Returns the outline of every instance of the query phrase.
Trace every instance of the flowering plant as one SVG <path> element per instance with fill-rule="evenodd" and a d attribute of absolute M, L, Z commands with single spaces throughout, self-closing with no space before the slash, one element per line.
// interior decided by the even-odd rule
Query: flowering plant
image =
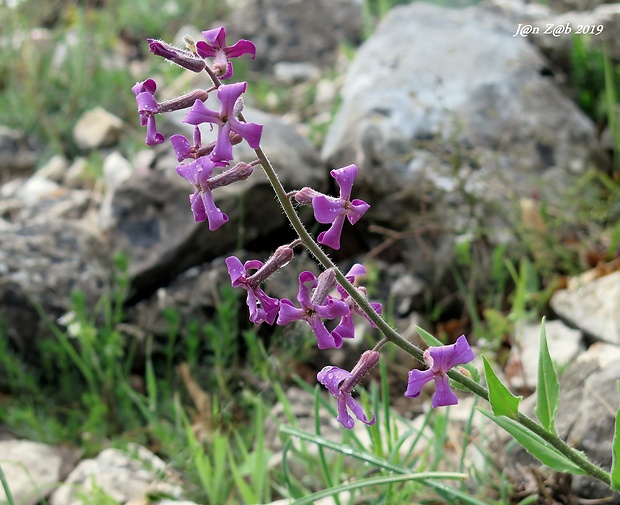
<path fill-rule="evenodd" d="M 149 39 L 149 47 L 153 53 L 194 72 L 207 72 L 211 82 L 208 89 L 195 91 L 160 104 L 154 97 L 156 82 L 150 78 L 133 86 L 141 124 L 147 128 L 146 144 L 150 146 L 164 142 L 164 137 L 156 128 L 155 115 L 175 110 L 188 109 L 184 122 L 194 126 L 193 146 L 183 135 L 174 135 L 169 139 L 180 163 L 176 168 L 178 174 L 192 184 L 194 191 L 189 197 L 191 211 L 196 222 L 207 221 L 210 230 L 214 231 L 225 225 L 229 218 L 217 206 L 213 197 L 213 190 L 249 178 L 257 165 L 261 167 L 298 238 L 291 243 L 280 246 L 266 262 L 255 259 L 243 263 L 235 256 L 227 257 L 226 262 L 232 286 L 246 290 L 250 322 L 255 324 L 286 325 L 298 320 L 305 321 L 316 335 L 318 349 L 342 347 L 344 339 L 355 339 L 354 314 L 362 315 L 383 335 L 373 348 L 365 351 L 350 372 L 329 364 L 317 373 L 317 380 L 338 400 L 337 420 L 344 428 L 353 429 L 356 419 L 369 426 L 376 422 L 375 414 L 368 415 L 352 395 L 353 390 L 379 362 L 381 348 L 388 343 L 398 346 L 428 368 L 422 371 L 414 367 L 409 373 L 404 395 L 409 398 L 418 398 L 427 383 L 434 381 L 436 388 L 432 401 L 433 408 L 457 404 L 458 398 L 451 388 L 450 381 L 490 402 L 493 411 L 481 411 L 510 433 L 531 453 L 553 469 L 592 476 L 620 490 L 620 465 L 615 463 L 610 474 L 593 464 L 581 453 L 573 449 L 555 433 L 554 421 L 558 399 L 557 377 L 547 350 L 543 323 L 540 360 L 541 376 L 536 414 L 540 422 L 536 422 L 519 411 L 520 397 L 515 397 L 498 379 L 489 363 L 483 357 L 486 387 L 473 379 L 471 373 L 460 367 L 474 360 L 475 354 L 465 336 L 460 336 L 453 345 L 444 345 L 418 327 L 418 332 L 430 347 L 423 351 L 395 331 L 381 316 L 381 303 L 369 301 L 365 287 L 356 284 L 366 271 L 362 265 L 356 263 L 346 275 L 332 261 L 321 246 L 339 250 L 342 231 L 346 220 L 354 226 L 371 207 L 366 201 L 352 198 L 354 182 L 359 172 L 358 166 L 352 164 L 329 172 L 339 186 L 339 197 L 326 195 L 308 187 L 286 192 L 261 146 L 263 126 L 246 121 L 242 111 L 247 82 L 222 84 L 234 75 L 232 59 L 246 54 L 254 58 L 257 49 L 251 41 L 241 40 L 227 47 L 225 29 L 221 27 L 202 32 L 205 41 L 196 42 L 186 37 L 186 49 L 176 48 L 162 41 Z M 269 296 L 263 287 L 270 277 L 292 261 L 295 247 L 305 247 L 318 261 L 324 271 L 317 277 L 309 271 L 300 272 L 297 303 L 285 298 L 280 299 Z M 312 207 L 316 221 L 329 227 L 314 239 L 303 225 L 291 200 Z M 234 161 L 233 145 L 246 141 L 254 151 L 257 159 L 228 166 Z M 204 147 L 201 142 L 201 125 L 217 126 L 217 139 Z M 209 109 L 204 103 L 211 92 L 216 93 L 221 105 L 219 112 Z M 615 445 L 616 462 L 620 457 L 620 440 Z M 339 319 L 332 330 L 324 321 Z"/>

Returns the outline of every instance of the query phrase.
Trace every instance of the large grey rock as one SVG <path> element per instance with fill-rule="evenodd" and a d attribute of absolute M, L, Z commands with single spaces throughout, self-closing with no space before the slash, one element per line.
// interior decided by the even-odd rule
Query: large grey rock
<path fill-rule="evenodd" d="M 335 63 L 343 42 L 356 43 L 361 39 L 363 24 L 363 2 L 359 0 L 315 0 L 311 2 L 300 0 L 237 0 L 230 5 L 233 9 L 229 31 L 254 42 L 257 46 L 256 65 L 269 70 L 274 64 L 282 61 L 291 62 L 310 62 L 324 68 Z"/>
<path fill-rule="evenodd" d="M 52 321 L 66 312 L 71 305 L 71 292 L 78 289 L 84 296 L 87 306 L 92 306 L 105 290 L 109 289 L 111 273 L 109 259 L 106 253 L 106 248 L 100 237 L 89 229 L 87 224 L 65 219 L 54 219 L 30 224 L 8 224 L 3 227 L 0 236 L 0 312 L 4 328 L 10 340 L 27 355 L 36 352 L 35 340 L 50 333 L 34 306 L 39 305 Z"/>
<path fill-rule="evenodd" d="M 577 282 L 565 289 L 556 291 L 550 301 L 551 308 L 561 317 L 584 332 L 598 340 L 620 345 L 620 270 L 605 276 L 583 283 Z"/>
<path fill-rule="evenodd" d="M 80 505 L 84 503 L 82 497 L 91 495 L 95 486 L 109 497 L 122 503 L 132 500 L 145 499 L 148 495 L 158 493 L 177 498 L 181 497 L 181 490 L 178 484 L 167 483 L 168 479 L 174 478 L 162 460 L 145 448 L 134 444 L 128 444 L 127 452 L 116 449 L 106 449 L 95 458 L 81 461 L 69 475 L 63 484 L 52 495 L 50 499 L 50 505 Z"/>
<path fill-rule="evenodd" d="M 265 244 L 275 241 L 280 245 L 293 236 L 265 175 L 258 165 L 249 179 L 213 191 L 215 203 L 229 216 L 229 222 L 212 233 L 206 223 L 196 223 L 193 219 L 188 196 L 194 188 L 176 173 L 175 168 L 178 163 L 168 143 L 164 153 L 158 160 L 155 169 L 149 172 L 137 172 L 104 198 L 111 203 L 105 211 L 104 221 L 108 223 L 107 233 L 113 250 L 128 252 L 130 262 L 129 267 L 136 293 L 147 293 L 169 283 L 175 276 L 194 266 L 230 252 L 238 246 L 240 239 L 244 244 L 261 244 L 261 250 L 265 250 Z M 275 117 L 251 109 L 246 111 L 247 120 L 265 125 L 261 145 L 270 158 L 287 190 L 310 186 L 322 188 L 329 174 L 322 164 L 316 151 L 306 139 Z M 168 132 L 181 133 L 191 139 L 193 129 L 180 121 L 186 113 L 180 111 L 167 116 L 171 122 L 163 128 Z M 234 148 L 235 161 L 252 161 L 257 157 L 245 142 Z M 203 143 L 208 143 L 209 128 L 204 128 Z M 215 103 L 207 103 L 213 107 L 220 107 Z"/>
<path fill-rule="evenodd" d="M 17 505 L 35 505 L 48 495 L 64 478 L 69 472 L 77 456 L 77 452 L 69 448 L 57 447 L 26 440 L 5 440 L 0 442 L 0 462 L 12 495 Z M 0 486 L 0 503 L 7 503 L 6 496 L 2 486 Z"/>
<path fill-rule="evenodd" d="M 515 241 L 513 230 L 520 223 L 519 198 L 534 197 L 547 204 L 561 205 L 562 196 L 587 165 L 594 140 L 594 126 L 545 74 L 545 61 L 526 40 L 514 37 L 514 25 L 483 8 L 447 9 L 423 3 L 395 7 L 359 51 L 348 72 L 342 93 L 342 104 L 323 145 L 322 156 L 332 167 L 356 163 L 361 171 L 353 197 L 366 199 L 372 205 L 363 222 L 377 222 L 395 230 L 408 230 L 390 249 L 403 255 L 436 285 L 453 260 L 456 235 L 482 228 L 492 243 Z"/>
<path fill-rule="evenodd" d="M 22 132 L 13 129 L 6 126 L 0 125 L 0 183 L 2 183 L 18 174 L 28 174 L 34 170 L 38 157 L 38 153 L 33 142 Z"/>

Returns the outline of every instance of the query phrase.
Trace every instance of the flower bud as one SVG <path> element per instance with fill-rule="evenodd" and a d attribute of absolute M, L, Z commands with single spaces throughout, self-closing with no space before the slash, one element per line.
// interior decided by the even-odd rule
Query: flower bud
<path fill-rule="evenodd" d="M 364 352 L 355 366 L 351 371 L 351 376 L 342 382 L 339 388 L 342 391 L 349 394 L 355 387 L 374 367 L 378 362 L 380 357 L 380 353 L 374 350 L 370 350 Z"/>
<path fill-rule="evenodd" d="M 151 52 L 168 60 L 182 67 L 194 72 L 199 73 L 207 66 L 203 59 L 196 56 L 191 52 L 177 48 L 160 40 L 151 39 L 147 39 L 149 44 L 149 48 Z"/>
<path fill-rule="evenodd" d="M 323 305 L 329 294 L 336 286 L 336 276 L 334 270 L 330 268 L 331 269 L 326 270 L 320 274 L 317 280 L 317 286 L 315 289 L 311 300 L 312 304 Z"/>
<path fill-rule="evenodd" d="M 208 180 L 208 185 L 211 190 L 221 187 L 229 185 L 235 182 L 247 179 L 253 172 L 253 167 L 245 163 L 241 162 L 218 175 L 214 176 Z"/>
<path fill-rule="evenodd" d="M 197 100 L 204 102 L 208 97 L 208 93 L 206 90 L 198 89 L 186 94 L 160 103 L 159 102 L 158 113 L 164 113 L 187 108 L 191 107 Z"/>
<path fill-rule="evenodd" d="M 287 265 L 292 259 L 294 255 L 294 251 L 290 245 L 285 245 L 279 247 L 261 268 L 250 277 L 247 280 L 247 285 L 254 289 L 255 289 L 263 282 L 277 271 Z"/>
<path fill-rule="evenodd" d="M 303 205 L 311 205 L 314 197 L 322 195 L 323 194 L 309 187 L 305 187 L 295 193 L 295 200 L 299 203 Z"/>

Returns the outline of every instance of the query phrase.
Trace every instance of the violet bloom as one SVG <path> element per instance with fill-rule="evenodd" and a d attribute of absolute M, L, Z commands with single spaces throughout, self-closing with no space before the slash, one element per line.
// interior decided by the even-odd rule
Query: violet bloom
<path fill-rule="evenodd" d="M 204 58 L 209 57 L 214 58 L 214 70 L 217 76 L 221 79 L 229 79 L 233 74 L 233 65 L 228 59 L 241 56 L 245 54 L 250 54 L 251 58 L 255 59 L 256 47 L 252 42 L 244 39 L 240 40 L 232 46 L 226 46 L 226 31 L 224 27 L 221 27 L 201 32 L 207 42 L 202 41 L 196 42 L 196 49 L 199 55 Z"/>
<path fill-rule="evenodd" d="M 287 299 L 280 300 L 280 311 L 276 324 L 283 326 L 295 320 L 304 320 L 309 324 L 317 339 L 319 349 L 332 348 L 340 348 L 342 344 L 342 338 L 329 332 L 322 319 L 332 319 L 343 316 L 349 312 L 349 307 L 346 303 L 332 298 L 328 293 L 335 285 L 335 276 L 332 270 L 327 270 L 317 279 L 312 272 L 304 271 L 299 276 L 299 286 L 297 298 L 302 308 L 296 308 L 293 303 Z M 314 288 L 314 293 L 310 295 L 310 288 Z"/>
<path fill-rule="evenodd" d="M 436 388 L 432 401 L 432 407 L 436 408 L 440 406 L 454 405 L 458 403 L 458 398 L 450 388 L 447 372 L 457 365 L 469 363 L 475 356 L 467 341 L 466 337 L 462 334 L 454 344 L 427 348 L 424 352 L 424 360 L 430 369 L 422 371 L 416 369 L 409 372 L 408 377 L 408 384 L 405 396 L 409 398 L 414 398 L 419 396 L 423 386 L 431 380 L 435 380 Z"/>
<path fill-rule="evenodd" d="M 354 330 L 353 315 L 357 314 L 366 318 L 373 327 L 376 327 L 375 323 L 364 313 L 350 295 L 338 284 L 337 288 L 342 300 L 349 305 L 349 311 L 346 315 L 342 317 L 338 325 L 332 333 L 343 339 L 345 338 L 350 339 L 354 338 Z M 356 277 L 366 274 L 366 269 L 360 263 L 354 265 L 345 276 L 351 283 L 355 283 Z M 371 302 L 370 305 L 380 316 L 382 312 L 382 304 L 377 302 Z M 356 288 L 365 296 L 368 291 L 363 287 Z"/>
<path fill-rule="evenodd" d="M 150 78 L 142 82 L 138 82 L 131 88 L 136 96 L 136 100 L 140 117 L 141 126 L 147 126 L 146 145 L 151 146 L 163 143 L 165 139 L 163 134 L 157 132 L 156 125 L 155 115 L 158 111 L 159 107 L 154 95 L 157 86 L 154 80 Z"/>
<path fill-rule="evenodd" d="M 213 151 L 213 159 L 228 161 L 233 159 L 232 148 L 230 133 L 234 132 L 244 138 L 253 149 L 258 149 L 263 126 L 258 124 L 239 122 L 238 117 L 243 107 L 243 101 L 240 96 L 247 88 L 247 82 L 234 83 L 236 84 L 222 85 L 218 88 L 218 97 L 221 103 L 221 109 L 219 113 L 209 109 L 199 99 L 195 102 L 183 121 L 189 124 L 196 125 L 207 123 L 216 124 L 219 128 L 215 147 Z"/>
<path fill-rule="evenodd" d="M 369 372 L 379 361 L 379 352 L 373 350 L 364 352 L 360 359 L 351 372 L 339 368 L 334 366 L 325 366 L 317 375 L 317 380 L 322 384 L 327 387 L 331 394 L 337 398 L 338 402 L 338 412 L 337 421 L 341 423 L 344 428 L 352 429 L 354 425 L 354 420 L 348 410 L 349 408 L 356 418 L 365 424 L 372 425 L 377 421 L 373 413 L 370 421 L 366 416 L 362 408 L 353 398 L 351 394 L 354 388 Z"/>
<path fill-rule="evenodd" d="M 250 275 L 247 270 L 256 269 L 259 273 L 264 266 L 262 262 L 258 260 L 251 260 L 242 264 L 240 260 L 234 256 L 230 256 L 225 260 L 233 287 L 241 287 L 247 291 L 247 297 L 246 301 L 250 312 L 250 321 L 256 325 L 266 322 L 272 326 L 277 316 L 280 304 L 279 300 L 268 296 L 260 287 L 261 280 L 264 280 L 262 275 Z M 281 260 L 280 263 L 288 262 L 292 256 L 292 250 L 291 248 L 290 255 Z M 273 254 L 278 263 L 277 254 Z"/>
<path fill-rule="evenodd" d="M 189 196 L 192 211 L 196 222 L 203 222 L 206 218 L 209 224 L 209 228 L 212 232 L 216 230 L 228 221 L 228 216 L 225 214 L 215 205 L 209 183 L 209 179 L 213 172 L 214 167 L 219 166 L 225 166 L 227 163 L 215 162 L 209 157 L 202 157 L 191 163 L 178 165 L 176 169 L 177 173 L 193 184 L 195 188 L 195 192 Z"/>
<path fill-rule="evenodd" d="M 318 242 L 328 246 L 336 250 L 340 248 L 340 238 L 344 223 L 345 216 L 351 224 L 355 224 L 371 206 L 360 199 L 350 200 L 352 188 L 354 180 L 358 173 L 358 167 L 354 164 L 338 169 L 334 169 L 330 173 L 336 180 L 340 188 L 340 198 L 335 198 L 323 195 L 316 196 L 312 199 L 312 203 L 315 219 L 320 223 L 327 224 L 332 223 L 330 229 L 325 232 L 320 233 L 318 237 Z"/>

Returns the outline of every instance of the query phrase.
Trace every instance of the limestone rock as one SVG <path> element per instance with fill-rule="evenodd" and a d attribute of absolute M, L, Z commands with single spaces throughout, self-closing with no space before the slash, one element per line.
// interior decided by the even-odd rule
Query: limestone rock
<path fill-rule="evenodd" d="M 73 136 L 76 143 L 81 149 L 86 150 L 95 149 L 112 146 L 117 143 L 120 138 L 122 131 L 123 123 L 121 119 L 100 107 L 97 107 L 83 114 L 77 122 L 73 130 Z"/>
<path fill-rule="evenodd" d="M 68 448 L 56 447 L 40 443 L 23 440 L 2 440 L 0 444 L 0 464 L 5 474 L 12 495 L 17 505 L 34 505 L 46 497 L 65 477 L 75 461 L 77 454 L 74 450 Z M 0 503 L 4 503 L 7 498 L 1 485 L 0 488 Z"/>
<path fill-rule="evenodd" d="M 38 154 L 35 148 L 25 134 L 14 129 L 1 125 L 0 126 L 0 184 L 19 174 L 28 174 L 34 170 L 38 158 Z"/>
<path fill-rule="evenodd" d="M 620 287 L 620 270 L 599 278 L 555 292 L 550 301 L 551 308 L 562 318 L 591 336 L 598 340 L 620 345 Z"/>

